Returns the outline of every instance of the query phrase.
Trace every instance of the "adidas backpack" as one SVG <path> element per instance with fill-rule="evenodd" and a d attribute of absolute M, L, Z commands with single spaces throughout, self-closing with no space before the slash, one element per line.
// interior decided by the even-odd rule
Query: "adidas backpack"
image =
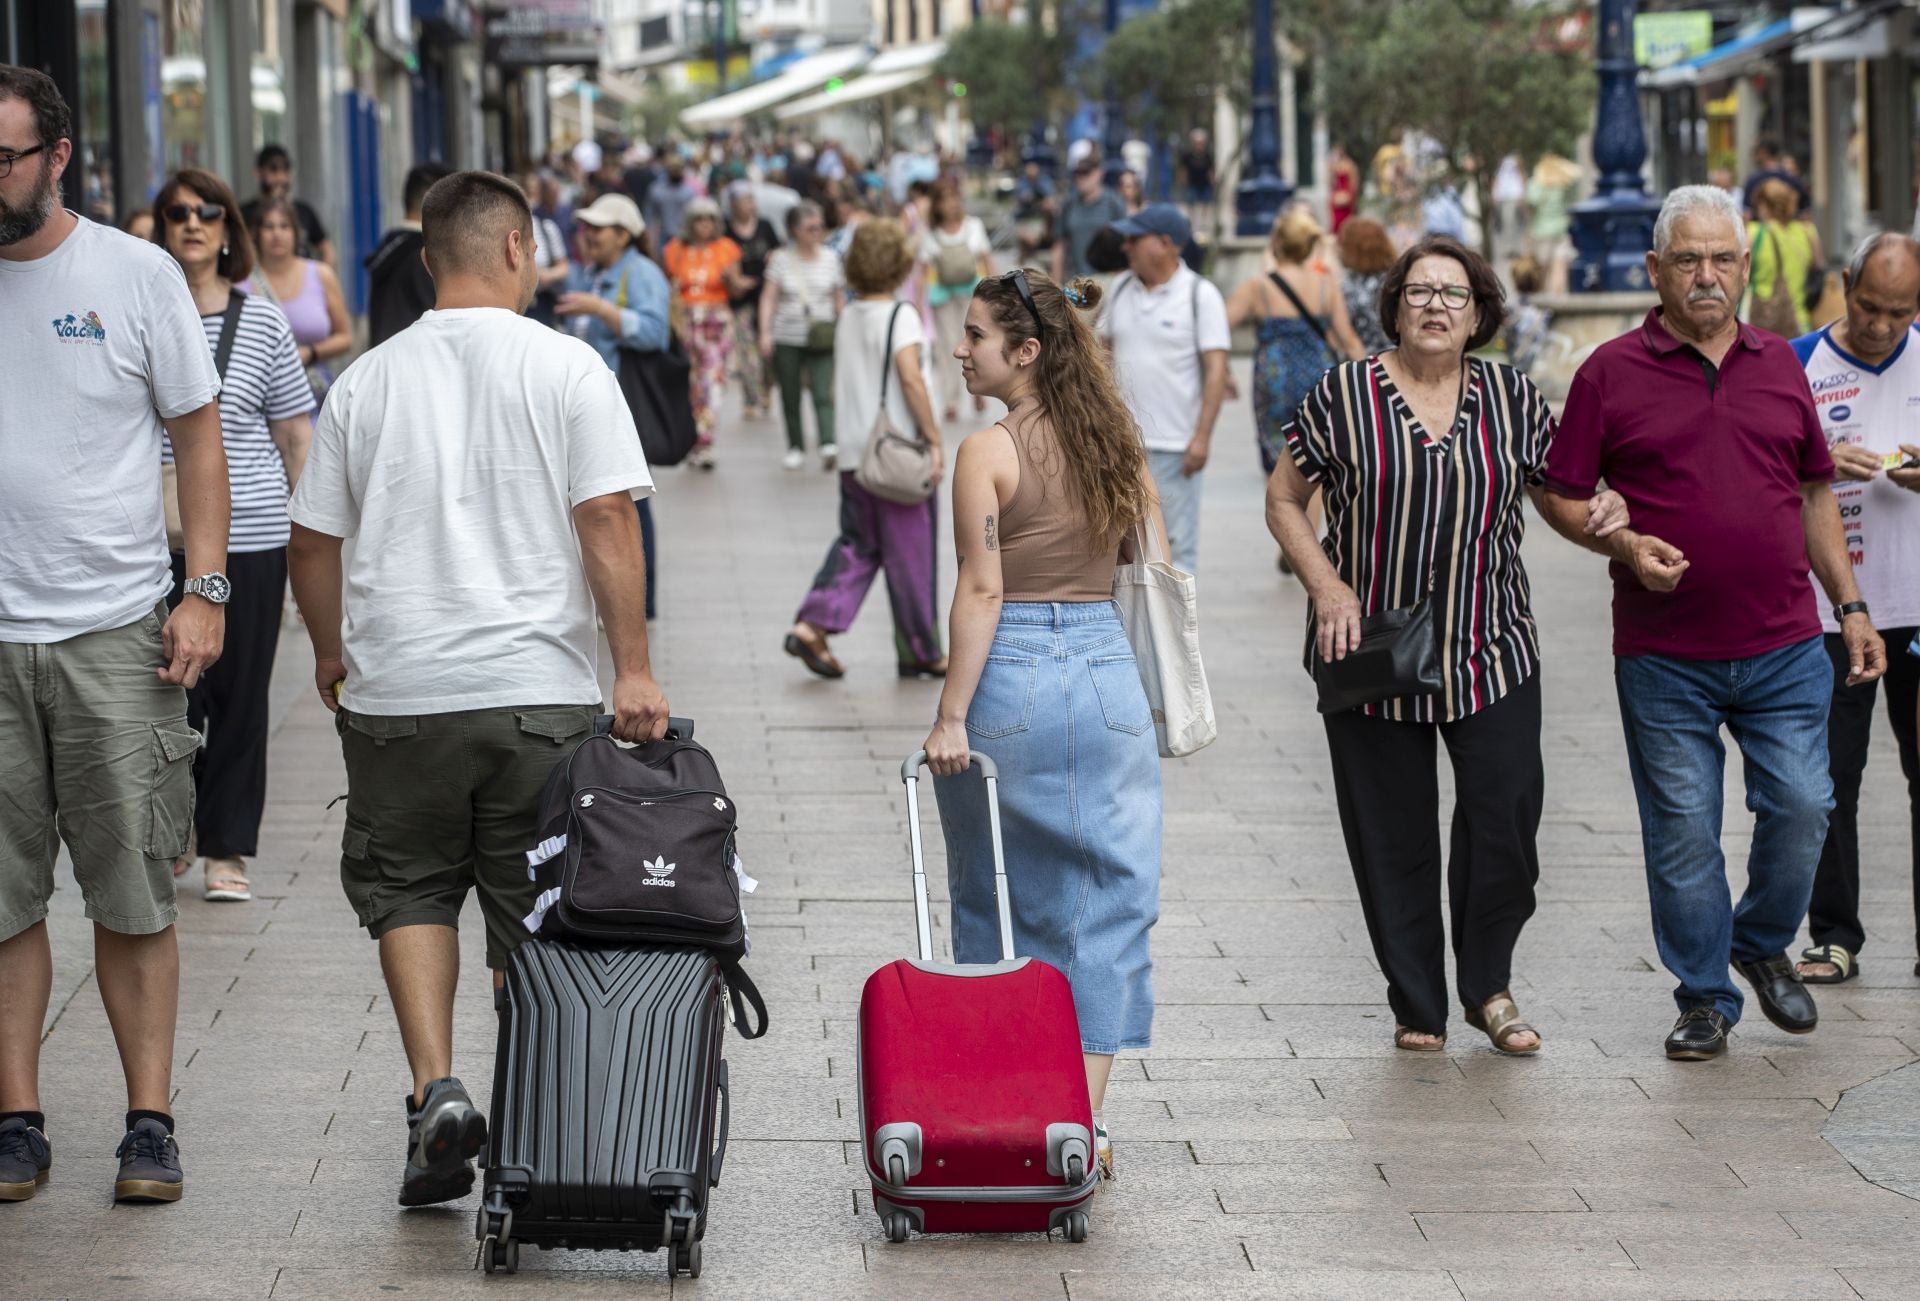
<path fill-rule="evenodd" d="M 632 745 L 615 741 L 608 733 L 612 719 L 597 718 L 594 732 L 554 768 L 540 802 L 540 844 L 528 853 L 529 875 L 540 888 L 534 911 L 524 922 L 539 937 L 617 946 L 652 945 L 702 947 L 713 951 L 724 967 L 741 1032 L 747 1031 L 741 995 L 755 1007 L 764 1034 L 766 1012 L 756 989 L 738 965 L 748 949 L 735 850 L 736 812 L 710 753 L 692 740 L 692 721 L 673 718 L 663 740 Z"/>

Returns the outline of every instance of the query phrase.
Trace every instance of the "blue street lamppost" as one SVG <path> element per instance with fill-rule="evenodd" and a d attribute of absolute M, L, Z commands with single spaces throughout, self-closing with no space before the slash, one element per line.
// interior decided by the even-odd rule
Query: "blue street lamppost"
<path fill-rule="evenodd" d="M 1237 189 L 1237 235 L 1266 237 L 1283 206 L 1291 199 L 1295 188 L 1279 172 L 1280 152 L 1277 55 L 1273 31 L 1272 0 L 1252 0 L 1253 32 L 1251 118 L 1247 175 Z"/>
<path fill-rule="evenodd" d="M 1600 175 L 1594 196 L 1573 208 L 1571 236 L 1577 251 L 1570 279 L 1573 290 L 1587 292 L 1646 291 L 1649 287 L 1644 264 L 1659 206 L 1646 189 L 1640 173 L 1647 153 L 1637 89 L 1637 68 L 1632 44 L 1636 0 L 1599 0 L 1596 63 L 1599 85 L 1592 154 Z"/>
<path fill-rule="evenodd" d="M 1044 90 L 1031 126 L 1028 143 L 1022 154 L 1022 161 L 1038 163 L 1042 172 L 1050 177 L 1056 174 L 1058 164 L 1056 156 L 1047 138 L 1048 123 L 1045 108 Z M 1044 0 L 1029 0 L 1028 21 L 1034 34 L 1044 32 Z"/>

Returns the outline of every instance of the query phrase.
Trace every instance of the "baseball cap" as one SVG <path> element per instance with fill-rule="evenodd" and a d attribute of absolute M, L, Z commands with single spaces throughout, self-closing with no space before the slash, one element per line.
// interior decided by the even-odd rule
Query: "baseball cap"
<path fill-rule="evenodd" d="M 597 227 L 618 227 L 624 229 L 637 238 L 645 231 L 646 225 L 638 207 L 632 199 L 623 194 L 609 193 L 601 196 L 592 203 L 574 214 L 574 221 Z"/>
<path fill-rule="evenodd" d="M 1177 249 L 1185 247 L 1192 239 L 1191 223 L 1176 205 L 1168 203 L 1156 203 L 1147 206 L 1137 213 L 1114 223 L 1111 228 L 1124 239 L 1147 235 L 1160 235 L 1169 239 Z"/>
<path fill-rule="evenodd" d="M 1067 160 L 1070 168 L 1077 170 L 1082 162 L 1094 156 L 1096 145 L 1091 139 L 1082 138 L 1075 141 L 1069 146 Z"/>
<path fill-rule="evenodd" d="M 585 172 L 591 173 L 600 169 L 603 163 L 603 151 L 598 143 L 590 139 L 579 141 L 574 148 L 571 155 L 574 162 Z"/>

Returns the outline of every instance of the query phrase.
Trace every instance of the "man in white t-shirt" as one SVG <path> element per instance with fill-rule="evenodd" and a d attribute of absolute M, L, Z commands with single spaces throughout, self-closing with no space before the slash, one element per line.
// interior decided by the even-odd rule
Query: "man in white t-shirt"
<path fill-rule="evenodd" d="M 555 761 L 589 733 L 599 709 L 595 613 L 604 621 L 615 664 L 613 735 L 634 742 L 663 736 L 669 707 L 649 668 L 643 559 L 633 501 L 653 490 L 634 425 L 614 374 L 588 344 L 522 317 L 537 281 L 531 210 L 518 186 L 493 174 L 461 171 L 434 184 L 421 209 L 426 259 L 436 285 L 436 308 L 349 368 L 331 390 L 293 501 L 290 571 L 316 655 L 316 685 L 341 734 L 349 784 L 341 864 L 343 885 L 360 921 L 375 938 L 413 1077 L 401 1205 L 441 1203 L 468 1192 L 486 1124 L 452 1071 L 452 1001 L 459 968 L 457 921 L 468 891 L 476 891 L 485 923 L 488 965 L 499 974 L 535 902 L 524 853 L 536 840 L 538 798 Z M 355 543 L 343 573 L 343 540 Z"/>
<path fill-rule="evenodd" d="M 1162 506 L 1174 565 L 1187 573 L 1195 573 L 1203 470 L 1208 460 L 1213 429 L 1227 389 L 1230 336 L 1224 300 L 1218 289 L 1184 265 L 1179 254 L 1191 240 L 1191 225 L 1177 206 L 1152 204 L 1111 227 L 1124 238 L 1130 271 L 1116 280 L 1099 315 L 1098 333 L 1109 345 L 1124 394 L 1139 427 Z"/>
<path fill-rule="evenodd" d="M 179 265 L 161 249 L 60 208 L 57 185 L 73 154 L 71 114 L 51 80 L 39 72 L 0 63 L 0 307 L 9 322 L 0 357 L 0 794 L 0 1202 L 30 1198 L 52 1163 L 37 1084 L 38 1054 L 53 977 L 46 919 L 59 840 L 65 841 L 94 935 L 96 980 L 121 1054 L 129 1105 L 114 1196 L 121 1201 L 176 1201 L 184 1190 L 169 1103 L 179 973 L 172 860 L 188 848 L 197 735 L 188 727 L 186 691 L 221 654 L 229 493 L 216 398 L 220 381 Z M 175 447 L 189 592 L 170 617 L 164 603 L 172 587 L 160 474 L 163 424 Z"/>
<path fill-rule="evenodd" d="M 1795 341 L 1838 472 L 1833 486 L 1859 591 L 1889 649 L 1885 686 L 1888 713 L 1908 787 L 1911 824 L 1920 828 L 1920 754 L 1916 754 L 1916 708 L 1920 703 L 1920 659 L 1903 653 L 1920 629 L 1920 468 L 1898 468 L 1919 458 L 1920 384 L 1920 251 L 1908 236 L 1884 232 L 1860 243 L 1844 273 L 1847 312 L 1843 320 Z M 1854 977 L 1865 935 L 1860 918 L 1859 796 L 1872 728 L 1876 683 L 1847 687 L 1848 655 L 1831 615 L 1823 606 L 1820 614 L 1837 671 L 1829 716 L 1829 754 L 1835 801 L 1808 911 L 1812 946 L 1803 953 L 1798 972 L 1809 983 L 1837 983 Z M 1916 905 L 1920 909 L 1920 835 L 1913 835 L 1910 850 Z"/>

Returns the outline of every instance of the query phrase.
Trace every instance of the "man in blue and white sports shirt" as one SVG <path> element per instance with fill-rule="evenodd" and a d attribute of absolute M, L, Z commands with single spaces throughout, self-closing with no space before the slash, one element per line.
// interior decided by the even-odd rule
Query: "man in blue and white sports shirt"
<path fill-rule="evenodd" d="M 1920 627 L 1920 448 L 1915 426 L 1920 417 L 1920 246 L 1905 235 L 1885 232 L 1860 243 L 1845 273 L 1846 318 L 1795 341 L 1836 466 L 1835 493 L 1859 590 L 1891 651 L 1885 682 L 1888 711 L 1909 789 L 1916 907 L 1920 909 L 1920 757 L 1916 753 L 1916 706 L 1920 693 L 1920 658 L 1900 653 Z M 1809 983 L 1838 983 L 1854 977 L 1865 938 L 1859 915 L 1860 859 L 1857 812 L 1874 711 L 1876 683 L 1847 687 L 1847 654 L 1830 616 L 1822 609 L 1827 648 L 1838 658 L 1829 723 L 1830 762 L 1836 802 L 1815 881 L 1809 915 L 1812 945 L 1797 970 Z"/>

